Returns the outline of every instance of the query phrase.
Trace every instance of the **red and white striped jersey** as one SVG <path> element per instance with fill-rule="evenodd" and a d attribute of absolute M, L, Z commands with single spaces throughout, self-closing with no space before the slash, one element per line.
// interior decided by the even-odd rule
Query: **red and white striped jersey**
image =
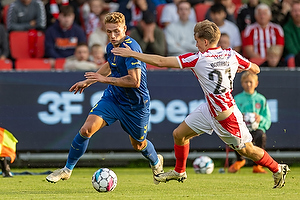
<path fill-rule="evenodd" d="M 270 22 L 264 30 L 257 22 L 248 26 L 247 26 L 244 32 L 244 44 L 242 45 L 246 46 L 249 45 L 253 45 L 254 49 L 254 52 L 259 54 L 262 58 L 266 58 L 266 53 L 268 48 L 273 45 L 284 45 L 284 33 L 282 28 L 280 25 L 276 24 Z"/>
<path fill-rule="evenodd" d="M 209 48 L 206 52 L 202 53 L 201 52 L 195 53 L 189 53 L 178 56 L 177 58 L 181 68 L 190 68 L 193 72 L 197 78 L 203 90 L 211 113 L 213 117 L 217 117 L 217 111 L 220 112 L 224 111 L 228 109 L 235 104 L 235 102 L 231 93 L 233 88 L 233 81 L 236 74 L 238 68 L 248 70 L 250 67 L 250 61 L 245 58 L 235 51 L 231 49 L 222 50 L 220 46 L 215 48 Z"/>

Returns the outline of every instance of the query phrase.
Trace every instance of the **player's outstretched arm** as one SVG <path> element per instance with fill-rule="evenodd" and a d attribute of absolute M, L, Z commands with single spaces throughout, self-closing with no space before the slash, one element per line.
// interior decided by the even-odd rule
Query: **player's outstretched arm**
<path fill-rule="evenodd" d="M 256 74 L 260 73 L 260 69 L 258 65 L 254 63 L 251 62 L 250 66 L 251 64 L 251 66 L 249 70 L 251 72 L 255 74 Z"/>
<path fill-rule="evenodd" d="M 152 65 L 159 67 L 178 68 L 180 68 L 180 66 L 178 62 L 176 57 L 165 57 L 157 55 L 146 54 L 133 51 L 131 49 L 128 45 L 124 44 L 126 48 L 116 47 L 118 48 L 113 48 L 111 52 L 115 54 L 116 55 L 124 57 L 132 57 L 139 60 Z"/>

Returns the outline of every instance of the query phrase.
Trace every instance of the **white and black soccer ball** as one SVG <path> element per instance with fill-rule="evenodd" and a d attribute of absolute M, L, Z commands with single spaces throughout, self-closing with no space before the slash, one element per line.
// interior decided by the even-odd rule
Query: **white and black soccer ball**
<path fill-rule="evenodd" d="M 115 173 L 115 172 L 110 169 L 106 168 L 100 168 L 93 174 L 92 179 L 92 184 L 95 190 L 99 192 L 106 192 L 113 191 L 117 185 L 117 177 Z"/>
<path fill-rule="evenodd" d="M 214 163 L 212 159 L 210 157 L 206 156 L 201 156 L 197 158 L 196 158 L 193 163 L 193 166 L 195 173 L 206 174 L 211 174 L 213 172 L 214 168 Z"/>
<path fill-rule="evenodd" d="M 255 113 L 250 113 L 248 112 L 244 114 L 244 123 L 245 121 L 247 128 L 250 130 L 248 131 L 253 131 L 257 130 L 257 129 L 259 125 L 259 123 L 255 121 Z"/>

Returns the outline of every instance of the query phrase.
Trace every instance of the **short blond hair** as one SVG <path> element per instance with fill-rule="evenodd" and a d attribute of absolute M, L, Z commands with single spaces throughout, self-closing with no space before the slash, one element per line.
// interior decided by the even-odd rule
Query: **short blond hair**
<path fill-rule="evenodd" d="M 277 45 L 274 45 L 270 46 L 267 50 L 267 54 L 272 54 L 270 55 L 274 54 L 280 56 L 281 56 L 282 52 L 281 48 L 279 48 L 281 47 Z"/>
<path fill-rule="evenodd" d="M 258 80 L 258 75 L 253 73 L 249 71 L 246 71 L 242 73 L 241 78 L 241 82 L 243 82 L 246 78 L 250 77 L 256 80 L 257 82 Z"/>
<path fill-rule="evenodd" d="M 211 43 L 216 43 L 219 41 L 221 34 L 221 33 L 218 27 L 215 23 L 208 20 L 204 20 L 204 21 L 199 22 L 195 25 L 194 30 L 194 36 L 198 38 L 202 38 L 207 40 Z"/>
<path fill-rule="evenodd" d="M 111 13 L 107 13 L 105 17 L 105 21 L 104 19 L 105 24 L 109 23 L 118 24 L 124 24 L 125 26 L 125 17 L 122 13 L 118 12 L 109 12 Z"/>

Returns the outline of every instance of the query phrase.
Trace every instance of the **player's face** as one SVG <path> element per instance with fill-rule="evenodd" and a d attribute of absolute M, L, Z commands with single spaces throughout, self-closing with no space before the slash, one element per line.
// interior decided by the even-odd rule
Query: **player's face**
<path fill-rule="evenodd" d="M 250 77 L 243 78 L 245 79 L 241 82 L 242 88 L 243 86 L 244 91 L 250 94 L 253 94 L 255 90 L 258 85 L 258 81 L 255 79 L 249 76 Z"/>
<path fill-rule="evenodd" d="M 195 37 L 196 42 L 196 46 L 201 53 L 204 53 L 207 49 L 207 43 L 208 41 L 204 39 Z"/>
<path fill-rule="evenodd" d="M 122 24 L 106 23 L 108 24 L 105 24 L 107 36 L 108 36 L 109 40 L 113 45 L 115 47 L 117 47 L 122 43 L 126 36 L 126 25 Z"/>

